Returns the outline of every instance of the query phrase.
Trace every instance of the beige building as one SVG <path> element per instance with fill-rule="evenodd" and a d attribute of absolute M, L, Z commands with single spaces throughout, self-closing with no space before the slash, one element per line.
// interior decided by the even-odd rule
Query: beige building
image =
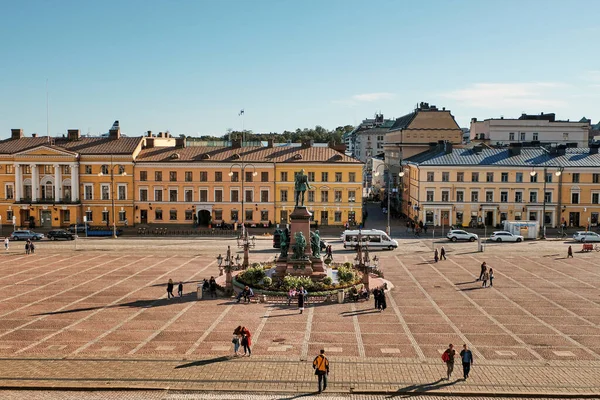
<path fill-rule="evenodd" d="M 600 212 L 600 157 L 597 146 L 589 148 L 567 148 L 561 147 L 549 149 L 516 147 L 491 149 L 480 146 L 468 149 L 453 149 L 451 145 L 440 144 L 426 152 L 406 159 L 403 163 L 405 174 L 402 188 L 406 200 L 403 204 L 403 210 L 409 217 L 436 226 L 442 225 L 475 226 L 481 224 L 489 226 L 499 226 L 503 220 L 524 220 L 543 221 L 547 227 L 555 227 L 564 222 L 569 226 L 578 227 L 597 226 Z"/>

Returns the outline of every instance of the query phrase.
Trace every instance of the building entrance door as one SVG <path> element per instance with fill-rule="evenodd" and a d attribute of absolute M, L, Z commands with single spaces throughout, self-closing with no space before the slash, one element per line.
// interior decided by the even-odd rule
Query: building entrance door
<path fill-rule="evenodd" d="M 485 224 L 486 226 L 490 226 L 493 225 L 493 211 L 486 211 L 485 214 Z"/>
<path fill-rule="evenodd" d="M 579 227 L 580 225 L 580 213 L 578 212 L 570 212 L 569 215 L 569 224 L 570 226 Z"/>
<path fill-rule="evenodd" d="M 140 219 L 142 224 L 147 224 L 148 218 L 148 210 L 143 209 L 141 210 L 140 211 Z"/>
<path fill-rule="evenodd" d="M 47 210 L 42 210 L 40 214 L 40 226 L 45 228 L 53 226 L 52 225 L 52 216 L 51 211 Z"/>
<path fill-rule="evenodd" d="M 449 224 L 449 211 L 441 211 L 441 220 L 442 226 L 448 226 Z"/>

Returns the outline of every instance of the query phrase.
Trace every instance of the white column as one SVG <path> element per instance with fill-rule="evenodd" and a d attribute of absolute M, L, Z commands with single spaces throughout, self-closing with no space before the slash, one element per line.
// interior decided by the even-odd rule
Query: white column
<path fill-rule="evenodd" d="M 15 201 L 20 201 L 23 195 L 23 182 L 22 169 L 20 164 L 15 164 Z"/>
<path fill-rule="evenodd" d="M 39 173 L 38 168 L 36 164 L 32 164 L 31 166 L 30 164 L 32 179 L 31 177 L 32 183 L 32 201 L 35 202 L 37 201 L 39 197 L 39 193 L 40 189 L 39 188 Z"/>
<path fill-rule="evenodd" d="M 78 165 L 74 163 L 72 164 L 71 165 L 71 201 L 77 201 L 79 198 L 79 194 Z"/>
<path fill-rule="evenodd" d="M 54 201 L 57 202 L 61 201 L 62 176 L 60 167 L 62 167 L 58 164 L 54 164 L 55 179 L 54 194 Z"/>

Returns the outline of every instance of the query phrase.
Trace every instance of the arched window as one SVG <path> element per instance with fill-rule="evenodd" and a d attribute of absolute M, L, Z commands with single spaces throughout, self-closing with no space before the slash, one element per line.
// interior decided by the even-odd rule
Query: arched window
<path fill-rule="evenodd" d="M 53 200 L 54 198 L 54 185 L 52 180 L 47 178 L 42 181 L 41 190 L 41 198 L 44 200 Z"/>
<path fill-rule="evenodd" d="M 62 183 L 62 199 L 60 200 L 66 201 L 70 201 L 71 199 L 71 180 L 69 179 L 65 179 Z"/>
<path fill-rule="evenodd" d="M 31 179 L 25 179 L 23 182 L 23 200 L 27 201 L 31 201 L 32 197 L 32 188 Z"/>

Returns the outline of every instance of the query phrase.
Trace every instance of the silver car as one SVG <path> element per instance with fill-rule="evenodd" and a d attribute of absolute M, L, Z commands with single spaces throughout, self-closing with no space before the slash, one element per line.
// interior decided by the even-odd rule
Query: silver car
<path fill-rule="evenodd" d="M 17 231 L 13 231 L 10 237 L 10 240 L 40 240 L 44 238 L 44 235 L 40 233 L 36 233 L 32 231 L 28 230 L 15 230 Z"/>
<path fill-rule="evenodd" d="M 467 232 L 463 230 L 450 230 L 446 236 L 451 241 L 455 242 L 459 240 L 467 240 L 471 242 L 472 242 L 478 239 L 478 235 L 476 234 Z"/>
<path fill-rule="evenodd" d="M 496 231 L 491 235 L 489 239 L 490 241 L 501 242 L 522 242 L 524 239 L 524 237 L 520 235 L 516 235 L 511 233 L 507 231 Z"/>
<path fill-rule="evenodd" d="M 573 235 L 573 239 L 579 242 L 600 242 L 600 235 L 594 232 L 588 231 L 578 231 Z"/>

